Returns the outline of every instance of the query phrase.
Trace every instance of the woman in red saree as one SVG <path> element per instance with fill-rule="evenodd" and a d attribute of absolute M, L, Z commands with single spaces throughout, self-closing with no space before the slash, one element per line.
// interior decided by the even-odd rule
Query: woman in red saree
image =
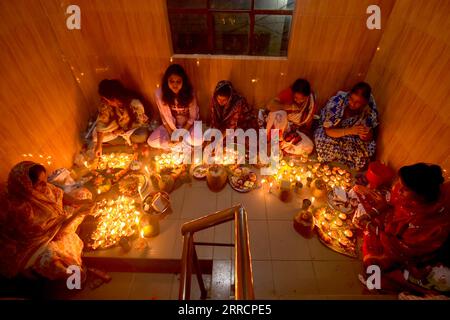
<path fill-rule="evenodd" d="M 62 190 L 51 184 L 47 183 L 47 175 L 44 167 L 33 162 L 25 161 L 16 165 L 11 171 L 8 178 L 7 192 L 1 196 L 0 229 L 0 274 L 8 278 L 23 275 L 27 276 L 35 274 L 53 280 L 67 278 L 66 269 L 70 265 L 82 266 L 81 255 L 84 244 L 75 232 L 78 226 L 84 218 L 84 213 L 88 213 L 91 207 L 92 200 L 77 200 L 65 194 Z"/>
<path fill-rule="evenodd" d="M 417 263 L 426 260 L 442 246 L 449 236 L 450 230 L 450 183 L 444 183 L 441 167 L 434 165 L 419 163 L 414 165 L 402 167 L 399 172 L 399 177 L 392 188 L 390 201 L 391 207 L 383 214 L 369 222 L 364 235 L 363 252 L 364 266 L 376 265 L 385 270 L 394 267 Z"/>

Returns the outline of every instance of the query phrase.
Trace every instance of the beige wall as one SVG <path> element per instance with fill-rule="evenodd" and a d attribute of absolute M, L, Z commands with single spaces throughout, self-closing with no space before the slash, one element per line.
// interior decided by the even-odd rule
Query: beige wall
<path fill-rule="evenodd" d="M 378 152 L 381 159 L 388 162 L 397 168 L 405 164 L 422 161 L 436 163 L 450 170 L 450 20 L 450 1 L 440 0 L 421 1 L 407 0 L 398 0 L 392 12 L 377 52 L 370 66 L 367 79 L 373 86 L 380 111 L 382 121 Z"/>

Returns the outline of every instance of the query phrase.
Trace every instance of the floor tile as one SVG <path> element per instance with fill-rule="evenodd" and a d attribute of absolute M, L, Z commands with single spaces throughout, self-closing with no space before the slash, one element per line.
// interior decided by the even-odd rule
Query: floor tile
<path fill-rule="evenodd" d="M 216 210 L 219 211 L 232 207 L 232 193 L 234 192 L 228 184 L 227 185 L 224 189 L 217 193 L 216 192 L 217 198 L 217 205 Z"/>
<path fill-rule="evenodd" d="M 269 233 L 267 221 L 252 220 L 248 221 L 248 225 L 250 242 L 250 247 L 252 259 L 257 260 L 270 260 L 271 256 L 270 250 Z"/>
<path fill-rule="evenodd" d="M 217 196 L 216 194 L 202 188 L 186 188 L 185 193 L 183 208 L 181 215 L 181 219 L 195 219 L 216 212 L 216 204 Z"/>
<path fill-rule="evenodd" d="M 292 221 L 277 221 L 268 221 L 270 248 L 271 256 L 273 260 L 311 260 L 307 240 L 297 233 L 293 227 Z"/>
<path fill-rule="evenodd" d="M 270 261 L 261 261 L 253 260 L 252 263 L 253 279 L 254 285 L 255 299 L 276 299 L 276 296 L 274 284 L 272 262 Z"/>
<path fill-rule="evenodd" d="M 194 242 L 205 242 L 214 243 L 214 228 L 209 228 L 195 233 L 194 238 Z M 196 246 L 197 255 L 199 259 L 213 259 L 213 246 Z M 177 238 L 173 251 L 175 255 L 182 256 L 183 242 L 181 235 L 180 238 Z M 181 226 L 185 223 L 191 220 L 183 220 L 179 221 L 179 225 L 178 229 L 181 230 Z"/>
<path fill-rule="evenodd" d="M 361 262 L 359 261 L 313 261 L 314 268 L 318 284 L 319 290 L 321 294 L 343 295 L 354 294 L 362 294 L 364 288 L 357 278 L 357 271 L 360 266 Z"/>
<path fill-rule="evenodd" d="M 148 242 L 150 248 L 148 257 L 153 258 L 168 258 L 170 259 L 179 258 L 179 256 L 175 255 L 173 251 L 174 245 L 176 240 L 181 238 L 180 224 L 180 220 L 172 220 L 166 219 L 160 222 L 160 234 L 153 238 L 150 238 Z"/>
<path fill-rule="evenodd" d="M 195 274 L 193 274 L 191 280 L 191 285 L 190 300 L 200 300 L 201 294 L 197 279 Z M 170 298 L 172 300 L 178 300 L 180 284 L 180 275 L 176 274 L 172 283 L 172 288 Z M 202 275 L 205 287 L 208 293 L 208 297 L 206 298 L 210 298 L 211 282 L 211 275 Z"/>
<path fill-rule="evenodd" d="M 311 257 L 312 260 L 323 260 L 330 261 L 328 260 L 350 261 L 354 261 L 356 260 L 342 254 L 336 252 L 330 249 L 321 243 L 317 236 L 314 236 L 314 237 L 308 240 L 307 239 L 307 243 Z"/>
<path fill-rule="evenodd" d="M 167 219 L 180 219 L 183 207 L 186 186 L 184 185 L 182 186 L 171 193 L 170 194 L 170 198 L 172 211 L 171 214 L 167 215 Z"/>
<path fill-rule="evenodd" d="M 270 194 L 266 194 L 267 220 L 290 220 L 292 221 L 295 215 L 301 208 L 300 202 L 296 199 L 289 202 L 282 202 L 277 196 Z"/>
<path fill-rule="evenodd" d="M 175 276 L 172 274 L 143 273 L 135 273 L 131 288 L 130 290 L 129 299 L 134 300 L 165 300 L 170 299 L 171 290 L 172 288 L 172 281 L 174 281 Z"/>
<path fill-rule="evenodd" d="M 311 261 L 277 261 L 272 261 L 273 267 L 273 273 L 275 288 L 275 292 L 278 299 L 298 299 L 305 295 L 314 295 L 319 293 L 317 283 L 315 278 L 314 269 Z"/>
<path fill-rule="evenodd" d="M 263 194 L 257 190 L 247 193 L 239 193 L 234 191 L 232 194 L 232 205 L 236 205 L 241 204 L 243 205 L 247 212 L 248 220 L 266 220 L 266 213 L 265 198 Z"/>

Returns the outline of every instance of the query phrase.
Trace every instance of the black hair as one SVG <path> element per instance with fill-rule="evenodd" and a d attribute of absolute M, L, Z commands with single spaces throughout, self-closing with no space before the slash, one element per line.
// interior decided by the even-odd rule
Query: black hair
<path fill-rule="evenodd" d="M 311 93 L 311 89 L 310 85 L 308 81 L 304 79 L 298 79 L 292 84 L 291 89 L 293 93 L 299 93 L 305 96 L 309 96 Z"/>
<path fill-rule="evenodd" d="M 33 185 L 35 185 L 39 180 L 39 176 L 43 171 L 45 174 L 46 170 L 44 166 L 39 164 L 36 164 L 29 168 L 28 175 Z"/>
<path fill-rule="evenodd" d="M 174 105 L 175 101 L 175 98 L 177 98 L 179 104 L 183 106 L 189 105 L 193 99 L 193 89 L 190 81 L 184 69 L 181 65 L 177 64 L 172 64 L 166 70 L 162 79 L 162 98 L 163 102 L 169 105 Z M 168 84 L 168 80 L 171 75 L 177 75 L 181 77 L 183 82 L 182 87 L 177 95 L 170 89 Z"/>
<path fill-rule="evenodd" d="M 369 101 L 371 96 L 372 90 L 371 86 L 365 82 L 359 82 L 351 89 L 350 94 L 355 94 L 362 97 L 367 101 Z"/>
<path fill-rule="evenodd" d="M 98 94 L 102 97 L 104 97 L 108 99 L 118 99 L 122 101 L 126 100 L 128 97 L 128 91 L 119 80 L 115 79 L 104 79 L 99 83 L 98 90 Z"/>
<path fill-rule="evenodd" d="M 223 85 L 223 86 L 219 88 L 216 92 L 216 96 L 230 97 L 232 92 L 231 87 L 228 85 Z"/>
<path fill-rule="evenodd" d="M 439 199 L 440 191 L 440 186 L 444 181 L 441 166 L 436 165 L 421 163 L 402 167 L 399 171 L 399 175 L 406 187 L 410 189 L 423 199 L 425 202 L 430 203 L 434 202 Z"/>

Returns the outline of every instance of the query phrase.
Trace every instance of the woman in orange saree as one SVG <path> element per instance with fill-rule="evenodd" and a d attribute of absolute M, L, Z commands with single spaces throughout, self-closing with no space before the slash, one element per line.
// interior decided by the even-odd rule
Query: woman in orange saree
<path fill-rule="evenodd" d="M 1 196 L 0 231 L 0 274 L 10 279 L 18 275 L 38 275 L 51 280 L 67 278 L 67 266 L 74 265 L 82 267 L 81 255 L 84 244 L 75 232 L 78 226 L 92 207 L 92 200 L 77 200 L 65 194 L 61 189 L 47 182 L 47 175 L 44 167 L 31 161 L 24 161 L 13 167 L 8 178 L 7 191 Z"/>
<path fill-rule="evenodd" d="M 441 167 L 434 165 L 429 165 L 421 163 L 403 167 L 399 170 L 399 177 L 392 188 L 390 201 L 391 207 L 383 214 L 369 222 L 366 228 L 363 245 L 363 260 L 365 266 L 376 265 L 385 270 L 397 266 L 403 266 L 420 262 L 426 260 L 442 246 L 449 236 L 450 230 L 450 183 L 444 183 Z"/>

